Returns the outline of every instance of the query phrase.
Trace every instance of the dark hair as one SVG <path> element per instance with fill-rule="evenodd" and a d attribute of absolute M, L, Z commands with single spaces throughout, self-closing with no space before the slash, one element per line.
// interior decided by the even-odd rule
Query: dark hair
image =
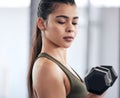
<path fill-rule="evenodd" d="M 41 51 L 42 45 L 41 30 L 37 27 L 37 23 L 36 25 L 36 30 L 34 34 L 34 37 L 32 45 L 30 60 L 28 71 L 27 80 L 28 88 L 29 98 L 34 98 L 32 83 L 32 71 L 34 63 L 38 55 Z M 63 3 L 61 4 L 66 4 L 75 5 L 75 1 L 73 0 L 40 0 L 40 2 L 38 6 L 38 9 L 37 16 L 43 18 L 44 20 L 48 20 L 47 19 L 50 13 L 51 14 L 56 8 L 57 6 L 58 8 L 58 4 Z"/>

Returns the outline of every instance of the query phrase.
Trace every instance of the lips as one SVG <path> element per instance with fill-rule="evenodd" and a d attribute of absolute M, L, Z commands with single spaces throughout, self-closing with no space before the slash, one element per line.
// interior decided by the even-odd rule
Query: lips
<path fill-rule="evenodd" d="M 74 38 L 70 36 L 65 36 L 67 37 L 63 37 L 64 40 L 70 42 L 74 39 Z"/>

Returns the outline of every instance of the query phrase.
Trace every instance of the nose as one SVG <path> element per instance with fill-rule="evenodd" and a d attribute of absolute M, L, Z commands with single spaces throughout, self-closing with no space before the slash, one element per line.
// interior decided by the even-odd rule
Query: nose
<path fill-rule="evenodd" d="M 68 23 L 66 27 L 66 32 L 70 32 L 68 33 L 73 32 L 74 32 L 75 28 L 73 24 L 72 23 Z"/>

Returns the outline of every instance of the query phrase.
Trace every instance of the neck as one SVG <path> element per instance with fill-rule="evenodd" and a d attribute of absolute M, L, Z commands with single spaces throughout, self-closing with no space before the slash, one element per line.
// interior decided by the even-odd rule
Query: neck
<path fill-rule="evenodd" d="M 41 54 L 43 52 L 47 53 L 52 56 L 56 59 L 60 61 L 62 64 L 67 65 L 66 56 L 66 48 L 62 48 L 54 45 L 49 44 L 45 43 L 47 44 L 43 43 L 42 46 Z"/>

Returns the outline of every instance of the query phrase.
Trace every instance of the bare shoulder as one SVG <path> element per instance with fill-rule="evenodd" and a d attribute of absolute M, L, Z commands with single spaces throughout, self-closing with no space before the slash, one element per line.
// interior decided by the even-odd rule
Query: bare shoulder
<path fill-rule="evenodd" d="M 41 58 L 37 60 L 34 65 L 33 70 L 33 87 L 36 91 L 37 95 L 38 96 L 42 98 L 56 98 L 54 97 L 58 96 L 58 98 L 66 98 L 66 94 L 65 89 L 63 76 L 61 70 L 60 71 L 59 67 L 57 67 L 55 63 L 45 58 Z"/>
<path fill-rule="evenodd" d="M 47 77 L 47 80 L 50 76 L 50 79 L 53 78 L 57 79 L 55 78 L 58 77 L 59 77 L 60 80 L 61 74 L 61 73 L 59 69 L 54 62 L 51 61 L 45 58 L 41 58 L 37 60 L 34 65 L 33 70 L 33 82 L 35 80 L 42 79 L 43 81 L 43 77 L 45 80 Z"/>

